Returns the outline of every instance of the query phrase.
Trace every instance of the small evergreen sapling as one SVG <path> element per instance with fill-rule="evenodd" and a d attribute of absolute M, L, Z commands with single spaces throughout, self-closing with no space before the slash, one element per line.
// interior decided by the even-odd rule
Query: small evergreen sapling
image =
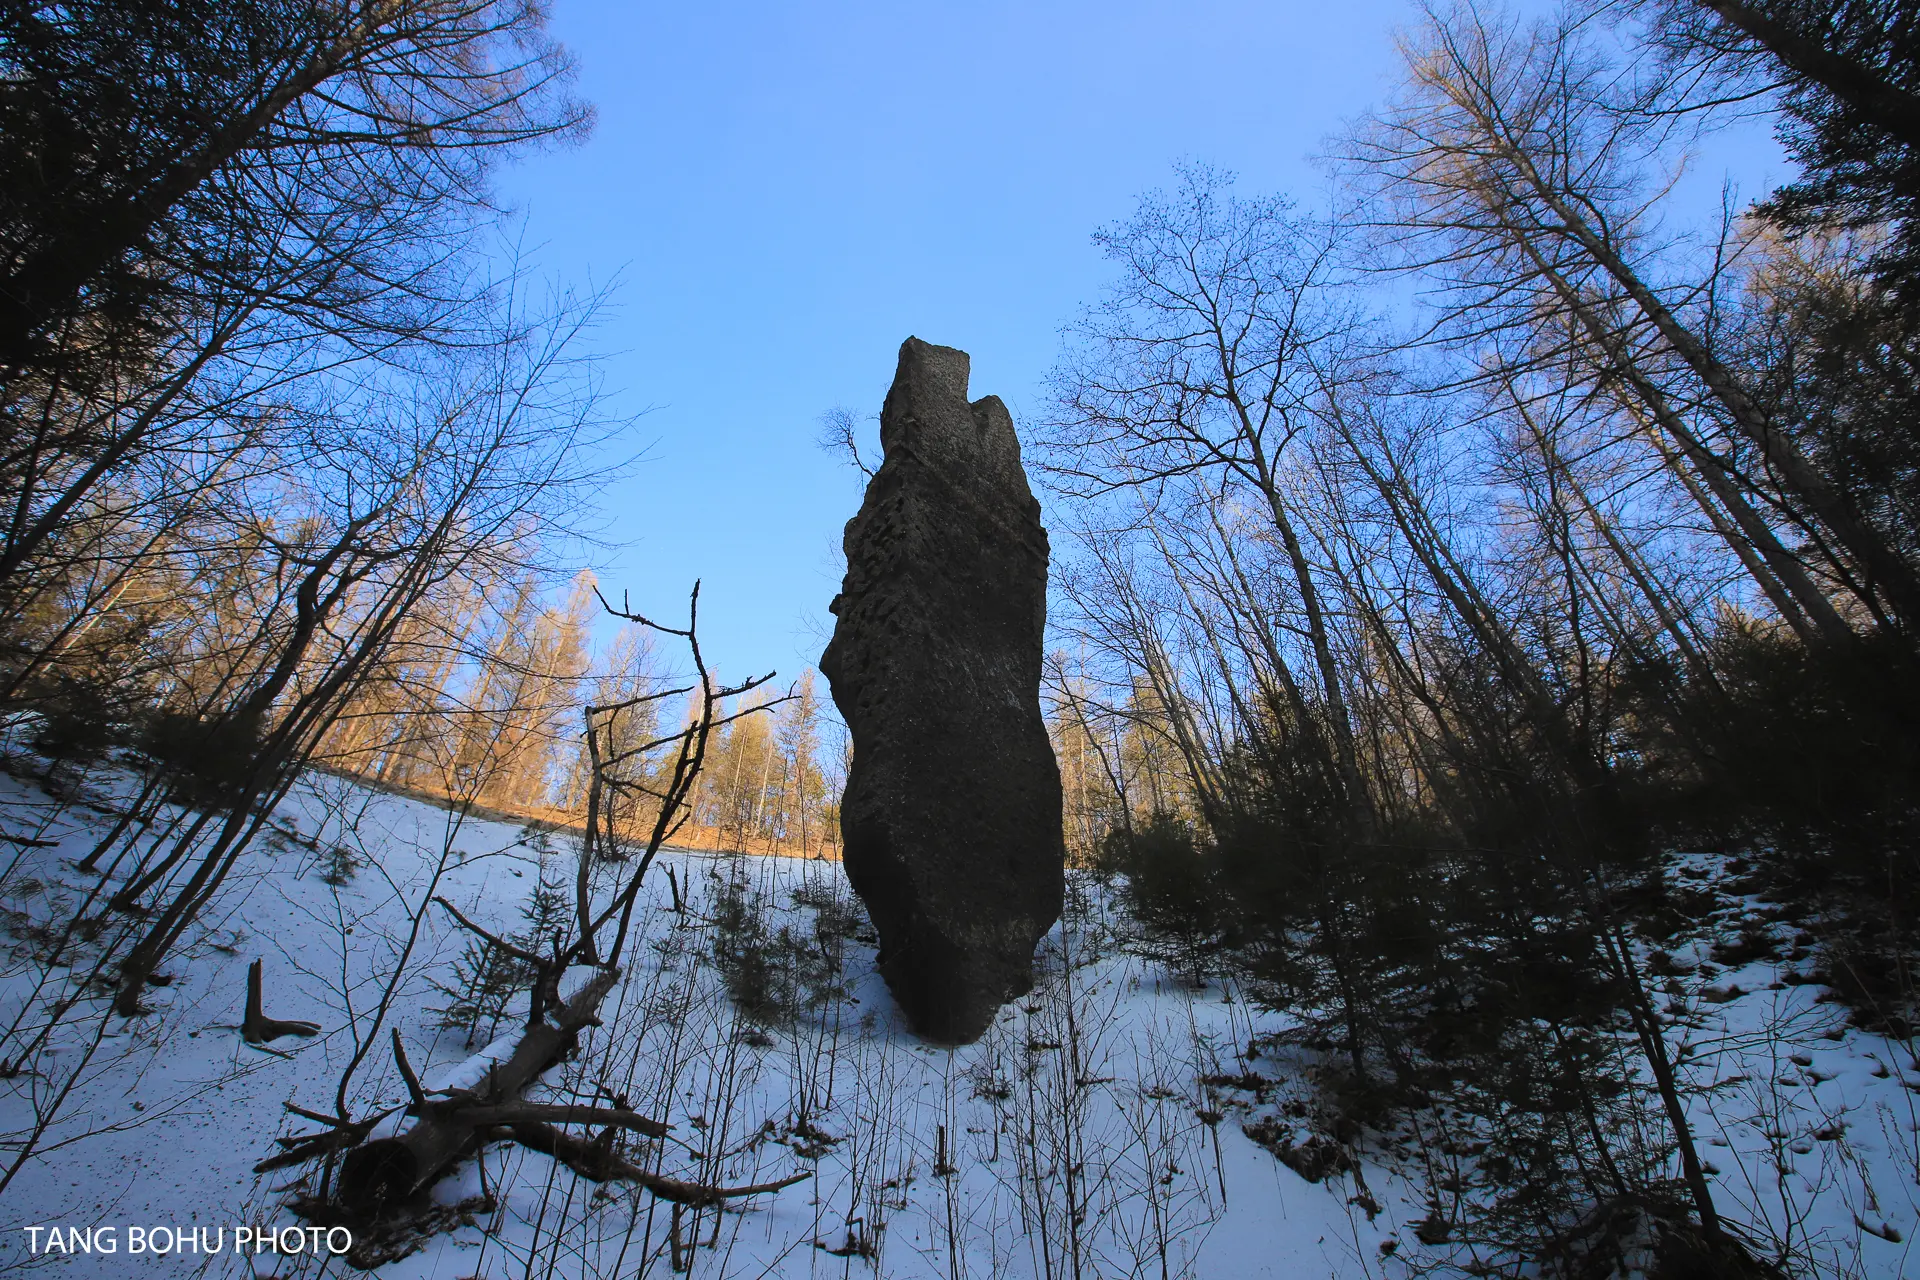
<path fill-rule="evenodd" d="M 769 900 L 750 882 L 743 869 L 738 868 L 720 884 L 714 902 L 712 956 L 734 1005 L 744 1019 L 760 1030 L 793 1027 L 803 1011 L 821 1008 L 848 995 L 844 975 L 846 942 L 864 932 L 864 920 L 851 900 L 817 886 L 805 886 L 793 894 L 794 904 L 814 911 L 812 928 L 804 933 L 785 923 L 774 929 L 768 924 Z"/>
<path fill-rule="evenodd" d="M 450 982 L 433 984 L 450 1002 L 435 1010 L 442 1028 L 461 1030 L 467 1048 L 493 1040 L 516 997 L 530 989 L 535 976 L 530 965 L 484 939 L 472 936 L 455 962 Z M 516 946 L 535 952 L 550 944 L 570 908 L 570 892 L 562 877 L 549 878 L 544 861 L 534 892 L 520 913 L 525 926 L 507 939 Z"/>
<path fill-rule="evenodd" d="M 792 967 L 782 962 L 788 931 L 784 927 L 776 935 L 766 923 L 767 900 L 749 881 L 743 869 L 739 869 L 720 883 L 713 905 L 712 957 L 730 997 L 742 1018 L 759 1029 L 790 1025 L 797 1005 L 797 977 Z"/>
<path fill-rule="evenodd" d="M 359 860 L 350 848 L 343 845 L 336 845 L 323 854 L 321 861 L 322 881 L 332 887 L 340 889 L 352 881 L 359 866 Z"/>

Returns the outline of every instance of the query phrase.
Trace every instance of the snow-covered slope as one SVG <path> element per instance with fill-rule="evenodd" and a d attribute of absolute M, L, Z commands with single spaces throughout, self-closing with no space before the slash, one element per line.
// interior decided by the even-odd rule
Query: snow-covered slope
<path fill-rule="evenodd" d="M 851 901 L 835 864 L 669 852 L 651 874 L 620 984 L 576 1056 L 548 1073 L 541 1098 L 623 1103 L 672 1125 L 669 1138 L 627 1146 L 627 1157 L 676 1178 L 735 1185 L 810 1173 L 808 1181 L 715 1210 L 681 1212 L 621 1183 L 596 1186 L 524 1147 L 498 1143 L 436 1189 L 450 1227 L 379 1273 L 399 1277 L 703 1275 L 707 1276 L 1400 1276 L 1421 1253 L 1411 1225 L 1427 1213 L 1423 1194 L 1383 1140 L 1359 1171 L 1310 1183 L 1247 1135 L 1304 1139 L 1305 1060 L 1247 1057 L 1249 1043 L 1283 1025 L 1216 985 L 1197 992 L 1119 946 L 1120 923 L 1090 885 L 1043 948 L 1040 985 L 973 1046 L 936 1049 L 903 1030 L 858 933 L 831 962 Z M 251 851 L 140 1020 L 107 1017 L 101 992 L 87 992 L 59 1030 L 53 1070 L 5 1079 L 0 1129 L 19 1133 L 86 1059 L 37 1153 L 0 1193 L 0 1259 L 62 1275 L 319 1275 L 315 1258 L 234 1252 L 235 1227 L 304 1226 L 285 1206 L 304 1171 L 251 1174 L 279 1136 L 313 1129 L 281 1104 L 332 1112 L 343 1072 L 359 1057 L 344 1094 L 356 1117 L 403 1100 L 386 1030 L 396 1026 L 430 1086 L 477 1049 L 435 1015 L 467 938 L 428 898 L 430 887 L 487 927 L 514 931 L 542 873 L 570 862 L 570 842 L 315 777 L 282 806 L 280 832 Z M 1773 961 L 1716 973 L 1710 992 L 1751 992 L 1713 1004 L 1702 976 L 1676 978 L 1676 1016 L 1691 1020 L 1689 1070 L 1725 1085 L 1696 1099 L 1696 1116 L 1730 1215 L 1788 1233 L 1842 1274 L 1904 1275 L 1920 1191 L 1920 1068 L 1906 1048 L 1848 1029 L 1814 985 L 1779 985 Z M 0 832 L 56 842 L 23 846 L 1 886 L 13 943 L 0 991 L 7 1019 L 70 994 L 72 971 L 36 961 L 36 937 L 97 882 L 71 868 L 111 819 L 0 776 Z M 716 936 L 772 963 L 735 969 L 735 983 L 799 991 L 799 1018 L 743 1019 L 714 960 Z M 239 1037 L 246 967 L 265 960 L 267 1014 L 319 1022 L 320 1036 L 249 1048 Z M 224 1245 L 219 1253 L 129 1254 L 130 1229 L 160 1227 Z M 113 1255 L 50 1250 L 52 1228 L 113 1227 Z M 756 939 L 739 933 L 740 908 L 764 921 Z"/>

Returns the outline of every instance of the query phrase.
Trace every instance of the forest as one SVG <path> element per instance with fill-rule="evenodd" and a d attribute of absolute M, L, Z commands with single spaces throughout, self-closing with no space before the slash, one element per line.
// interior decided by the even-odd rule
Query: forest
<path fill-rule="evenodd" d="M 1223 1125 L 1372 1225 L 1392 1181 L 1406 1236 L 1356 1245 L 1337 1275 L 1900 1276 L 1920 1213 L 1920 11 L 1892 0 L 1575 0 L 1553 7 L 1428 0 L 1400 31 L 1393 92 L 1325 142 L 1330 196 L 1264 194 L 1195 159 L 1094 236 L 1109 283 L 1067 326 L 1042 411 L 1018 423 L 1054 543 L 1044 701 L 1067 796 L 1070 907 L 1013 1067 L 947 1065 L 936 1147 L 908 1161 L 871 1012 L 855 1013 L 861 912 L 833 875 L 847 743 L 813 677 L 720 676 L 701 652 L 699 599 L 637 602 L 591 572 L 595 492 L 637 465 L 583 342 L 610 296 L 552 286 L 516 255 L 494 187 L 503 165 L 587 138 L 594 116 L 536 0 L 8 0 L 0 6 L 0 768 L 0 1204 L 9 1220 L 52 1222 L 44 1189 L 90 1143 L 140 1127 L 97 1102 L 189 1035 L 184 974 L 239 1006 L 243 918 L 282 873 L 328 884 L 339 1006 L 326 1022 L 268 1019 L 279 960 L 253 961 L 241 1034 L 255 1065 L 330 1054 L 285 1109 L 308 1133 L 229 1133 L 264 1205 L 367 1237 L 352 1265 L 403 1268 L 511 1198 L 479 1162 L 472 1196 L 399 1227 L 370 1225 L 399 1177 L 354 1155 L 460 1115 L 526 1160 L 552 1158 L 529 1236 L 471 1275 L 794 1274 L 828 1264 L 883 1274 L 1217 1275 L 1198 1224 L 1229 1221 Z M 1141 1048 L 1105 1157 L 1088 1127 L 1122 1074 L 1042 1058 L 1105 1046 L 1081 1001 L 1120 963 L 1190 1021 L 1193 1049 Z M 406 1050 L 457 1062 L 522 1019 L 584 1037 L 563 1102 L 523 1102 L 488 1075 L 424 1091 Z M 739 1117 L 670 1175 L 668 1123 L 639 1114 L 646 1079 L 693 1063 L 745 1117 L 750 1051 L 791 1063 L 760 1130 Z M 849 1207 L 798 1254 L 731 1254 L 748 1203 L 783 1195 L 825 1157 L 850 1169 Z M 962 1210 L 958 1089 L 1025 1145 L 977 1223 Z M 1775 137 L 1792 176 L 1756 201 L 1700 176 L 1718 134 L 1739 128 Z M 557 1176 L 632 1189 L 622 1251 L 574 1249 Z M 1815 1106 L 1808 1045 L 1870 1060 L 1877 1101 Z M 479 831 L 534 851 L 530 886 L 466 872 Z M 882 1254 L 880 1223 L 922 1194 L 945 1196 L 924 1246 Z M 1755 1148 L 1701 1119 L 1746 1087 Z M 405 801 L 407 857 L 355 818 Z M 861 423 L 840 412 L 821 441 L 862 467 Z M 210 1079 L 181 1080 L 149 1119 L 204 1106 Z M 1759 973 L 1779 1016 L 1733 1018 Z M 714 1045 L 691 1049 L 705 982 Z M 1155 1147 L 1186 1154 L 1155 1191 Z M 749 1168 L 770 1141 L 803 1163 Z M 451 1156 L 404 1187 L 430 1191 Z"/>

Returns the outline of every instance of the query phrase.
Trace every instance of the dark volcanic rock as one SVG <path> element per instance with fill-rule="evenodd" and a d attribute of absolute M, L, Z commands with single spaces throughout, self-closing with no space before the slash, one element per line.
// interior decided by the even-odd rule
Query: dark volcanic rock
<path fill-rule="evenodd" d="M 884 459 L 844 537 L 849 571 L 833 607 L 839 622 L 820 664 L 853 737 L 854 753 L 842 806 L 845 868 L 881 936 L 881 971 L 917 1031 L 930 1039 L 961 1044 L 978 1038 L 1004 1002 L 1031 989 L 1034 946 L 1060 915 L 1063 896 L 1062 794 L 1058 771 L 1039 706 L 1048 543 L 1021 464 L 1012 420 L 997 397 L 967 401 L 968 355 L 908 338 L 880 423 Z"/>

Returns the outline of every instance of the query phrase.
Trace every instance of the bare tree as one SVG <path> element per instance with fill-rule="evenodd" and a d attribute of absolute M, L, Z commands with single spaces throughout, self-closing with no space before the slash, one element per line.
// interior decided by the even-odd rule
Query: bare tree
<path fill-rule="evenodd" d="M 1660 114 L 1648 95 L 1662 92 L 1605 60 L 1588 30 L 1577 19 L 1528 27 L 1489 21 L 1469 7 L 1430 11 L 1426 30 L 1406 52 L 1413 73 L 1407 97 L 1357 137 L 1351 151 L 1392 201 L 1395 232 L 1419 265 L 1448 273 L 1455 299 L 1446 320 L 1484 338 L 1506 331 L 1533 336 L 1540 314 L 1571 316 L 1604 373 L 1627 383 L 1712 486 L 1719 470 L 1741 476 L 1742 465 L 1712 448 L 1710 436 L 1723 432 L 1753 455 L 1747 488 L 1763 475 L 1789 516 L 1819 526 L 1852 561 L 1867 591 L 1909 624 L 1920 607 L 1920 580 L 1879 531 L 1864 522 L 1768 412 L 1748 382 L 1716 349 L 1711 330 L 1712 280 L 1660 285 L 1649 210 L 1662 192 L 1639 177 L 1666 149 L 1681 117 Z M 1690 404 L 1709 423 L 1706 433 L 1684 426 L 1672 403 Z M 1809 591 L 1795 603 L 1815 617 L 1826 611 Z"/>
<path fill-rule="evenodd" d="M 1281 202 L 1238 199 L 1220 174 L 1188 168 L 1177 193 L 1148 197 L 1134 222 L 1101 233 L 1100 243 L 1125 273 L 1105 304 L 1089 313 L 1075 330 L 1072 354 L 1055 378 L 1061 413 L 1044 437 L 1049 475 L 1066 491 L 1090 497 L 1132 487 L 1159 496 L 1183 485 L 1233 486 L 1259 505 L 1283 547 L 1306 638 L 1305 665 L 1313 674 L 1313 705 L 1295 708 L 1324 740 L 1330 775 L 1359 831 L 1369 827 L 1371 804 L 1357 762 L 1354 730 L 1317 569 L 1300 525 L 1291 470 L 1297 443 L 1314 422 L 1323 360 L 1352 324 L 1319 290 L 1333 269 L 1332 245 L 1325 234 L 1291 218 Z"/>

